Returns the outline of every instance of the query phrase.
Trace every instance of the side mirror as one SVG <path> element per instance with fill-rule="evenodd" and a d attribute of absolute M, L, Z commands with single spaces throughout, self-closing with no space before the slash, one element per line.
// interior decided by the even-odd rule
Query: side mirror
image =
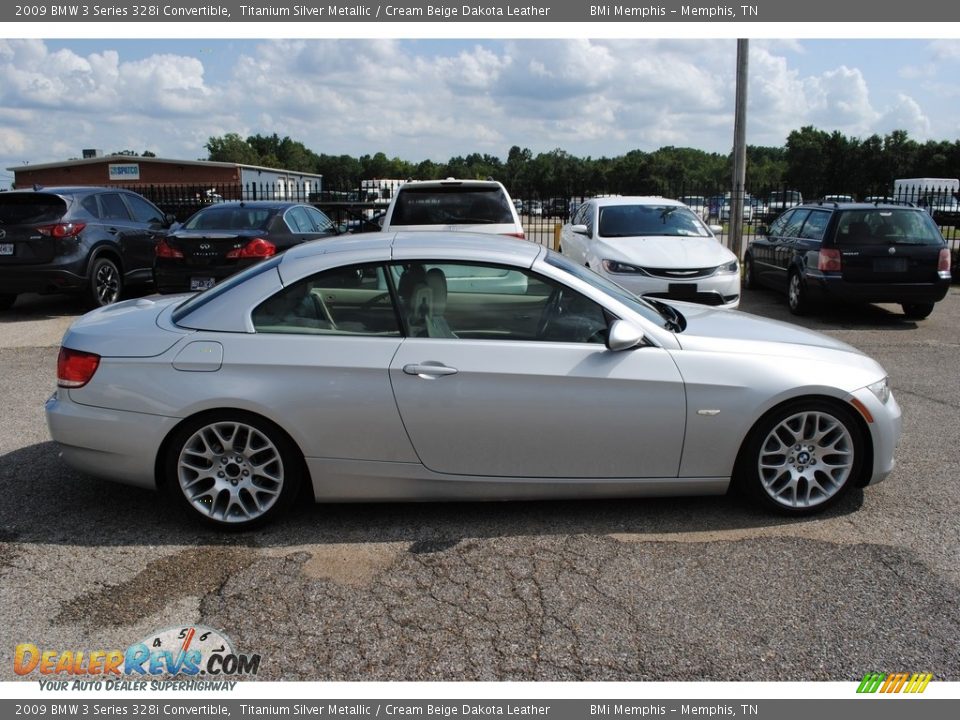
<path fill-rule="evenodd" d="M 176 216 L 171 213 L 166 213 L 164 216 L 164 223 L 166 227 L 170 227 L 177 222 Z"/>
<path fill-rule="evenodd" d="M 765 236 L 769 234 L 769 228 L 765 225 L 761 224 L 755 228 L 755 232 L 757 235 L 761 235 Z"/>
<path fill-rule="evenodd" d="M 589 236 L 590 232 L 586 224 L 576 224 L 571 226 L 571 231 L 578 234 Z"/>
<path fill-rule="evenodd" d="M 634 348 L 640 345 L 644 340 L 644 333 L 639 327 L 625 320 L 617 319 L 611 326 L 607 336 L 606 347 L 611 351 L 617 352 Z"/>
<path fill-rule="evenodd" d="M 715 233 L 713 234 L 718 234 L 723 232 L 723 226 L 721 225 L 714 224 L 708 226 L 711 232 Z"/>

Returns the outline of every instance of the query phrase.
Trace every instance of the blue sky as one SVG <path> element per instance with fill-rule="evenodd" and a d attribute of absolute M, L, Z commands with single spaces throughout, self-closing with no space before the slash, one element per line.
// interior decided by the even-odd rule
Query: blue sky
<path fill-rule="evenodd" d="M 159 40 L 0 40 L 0 168 L 78 157 L 82 148 L 150 150 L 165 158 L 204 158 L 206 138 L 228 132 L 289 135 L 318 152 L 358 155 L 380 151 L 414 161 L 481 152 L 505 157 L 512 144 L 540 152 L 559 147 L 578 155 L 609 156 L 671 144 L 727 153 L 732 140 L 735 42 L 729 39 L 391 40 Z M 780 146 L 790 130 L 807 124 L 860 137 L 901 128 L 917 139 L 957 139 L 960 133 L 960 40 L 751 40 L 748 143 Z"/>

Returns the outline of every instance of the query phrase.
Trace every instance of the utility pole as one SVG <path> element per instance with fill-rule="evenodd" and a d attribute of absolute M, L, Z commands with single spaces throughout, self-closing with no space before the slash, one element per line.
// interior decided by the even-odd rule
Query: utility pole
<path fill-rule="evenodd" d="M 745 188 L 746 148 L 747 81 L 748 77 L 748 39 L 737 39 L 737 55 L 735 117 L 733 155 L 733 170 L 731 204 L 729 224 L 731 249 L 738 258 L 742 260 L 743 240 L 743 213 Z"/>

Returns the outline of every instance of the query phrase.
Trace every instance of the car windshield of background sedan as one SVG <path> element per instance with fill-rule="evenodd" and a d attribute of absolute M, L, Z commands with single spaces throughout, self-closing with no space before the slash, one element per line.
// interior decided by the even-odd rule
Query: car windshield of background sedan
<path fill-rule="evenodd" d="M 492 224 L 514 224 L 514 217 L 500 188 L 495 186 L 467 190 L 459 186 L 420 188 L 406 186 L 398 195 L 390 225 L 402 226 L 411 225 Z"/>
<path fill-rule="evenodd" d="M 662 236 L 691 237 L 711 237 L 710 232 L 689 209 L 674 205 L 612 205 L 600 208 L 598 235 L 603 237 Z"/>
<path fill-rule="evenodd" d="M 233 230 L 256 229 L 265 230 L 269 221 L 277 210 L 270 208 L 259 208 L 231 206 L 220 208 L 208 208 L 192 216 L 182 227 L 186 230 Z"/>

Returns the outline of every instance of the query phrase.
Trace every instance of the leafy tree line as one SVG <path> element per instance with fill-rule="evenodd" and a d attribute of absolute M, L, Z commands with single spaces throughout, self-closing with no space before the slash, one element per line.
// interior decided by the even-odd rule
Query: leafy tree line
<path fill-rule="evenodd" d="M 534 155 L 529 149 L 512 146 L 505 160 L 493 155 L 476 153 L 452 157 L 444 164 L 425 159 L 418 163 L 378 153 L 359 156 L 318 154 L 290 137 L 256 135 L 244 138 L 234 132 L 210 138 L 206 145 L 210 160 L 249 164 L 322 174 L 326 190 L 356 189 L 362 179 L 385 178 L 435 179 L 447 177 L 499 179 L 518 197 L 582 196 L 604 193 L 681 195 L 721 192 L 729 188 L 732 169 L 732 157 L 691 148 L 667 147 L 648 153 L 636 149 L 615 157 L 578 157 L 560 149 Z M 894 177 L 956 177 L 960 168 L 960 141 L 928 141 L 922 144 L 910 139 L 906 131 L 898 130 L 883 137 L 876 135 L 861 139 L 808 126 L 791 132 L 784 147 L 749 146 L 747 150 L 747 189 L 757 193 L 780 186 L 799 190 L 808 198 L 830 193 L 847 193 L 861 196 L 889 194 Z"/>

